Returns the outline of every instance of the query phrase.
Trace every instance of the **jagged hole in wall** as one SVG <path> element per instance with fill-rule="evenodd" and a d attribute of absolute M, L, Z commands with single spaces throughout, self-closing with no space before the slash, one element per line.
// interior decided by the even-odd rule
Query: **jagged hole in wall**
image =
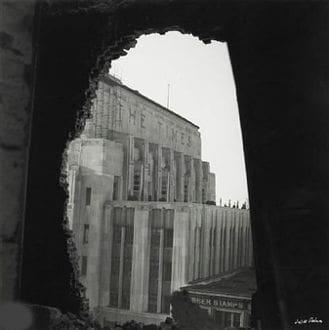
<path fill-rule="evenodd" d="M 137 234 L 134 228 L 134 211 L 151 208 L 147 217 L 154 220 L 149 237 L 151 253 L 149 268 L 150 284 L 148 290 L 148 301 L 143 308 L 149 312 L 168 314 L 171 292 L 186 283 L 176 277 L 175 284 L 172 279 L 173 268 L 172 261 L 175 242 L 173 210 L 168 205 L 172 203 L 193 203 L 197 206 L 203 204 L 246 209 L 248 197 L 240 126 L 233 77 L 226 44 L 212 41 L 208 46 L 193 36 L 171 31 L 164 35 L 154 34 L 141 36 L 127 55 L 112 62 L 109 72 L 100 77 L 90 111 L 82 133 L 68 144 L 64 166 L 68 190 L 67 215 L 69 227 L 73 234 L 78 253 L 78 261 L 82 282 L 87 288 L 87 294 L 91 307 L 98 307 L 98 302 L 108 304 L 112 308 L 129 309 L 138 299 L 131 292 L 137 288 L 131 288 L 132 276 L 138 276 L 133 265 L 133 242 Z M 207 273 L 191 271 L 187 279 L 192 280 L 234 268 L 233 264 L 209 264 Z M 155 256 L 162 245 L 161 291 L 156 280 L 152 281 L 152 276 L 160 271 Z M 100 280 L 88 275 L 91 267 L 99 267 Z M 108 283 L 107 292 L 98 293 L 103 283 Z M 160 210 L 157 202 L 169 203 Z M 107 239 L 110 247 L 108 251 L 104 251 L 106 244 Z M 110 231 L 108 217 L 113 219 Z M 245 266 L 241 256 L 240 264 L 234 266 Z M 241 238 L 243 230 L 250 231 L 241 226 Z M 111 259 L 110 263 L 102 262 L 106 259 Z M 213 250 L 213 259 L 218 255 Z M 96 251 L 102 250 L 101 257 Z M 158 228 L 164 229 L 162 235 Z"/>

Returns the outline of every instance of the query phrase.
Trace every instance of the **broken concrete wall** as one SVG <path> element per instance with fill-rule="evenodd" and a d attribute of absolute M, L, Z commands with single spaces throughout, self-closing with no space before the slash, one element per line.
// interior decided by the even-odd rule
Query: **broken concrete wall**
<path fill-rule="evenodd" d="M 32 115 L 33 91 L 32 85 L 34 68 L 32 39 L 35 9 L 34 1 L 0 1 L 0 98 L 0 194 L 1 198 L 0 209 L 0 302 L 14 299 L 18 296 L 22 245 L 22 237 L 25 202 L 25 194 L 27 175 L 28 152 L 31 120 Z"/>

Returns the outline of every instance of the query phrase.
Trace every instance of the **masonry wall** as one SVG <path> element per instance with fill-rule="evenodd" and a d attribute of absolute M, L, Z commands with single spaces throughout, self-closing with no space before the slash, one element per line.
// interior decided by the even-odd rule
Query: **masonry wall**
<path fill-rule="evenodd" d="M 0 50 L 1 54 L 0 75 L 0 105 L 1 109 L 0 118 L 0 192 L 1 199 L 0 211 L 0 303 L 19 297 L 20 284 L 25 206 L 27 176 L 28 150 L 30 139 L 31 111 L 32 97 L 31 92 L 32 86 L 33 60 L 32 37 L 35 1 L 22 1 L 18 2 L 12 1 L 0 1 Z"/>
<path fill-rule="evenodd" d="M 178 151 L 195 158 L 201 159 L 201 139 L 198 127 L 192 124 L 142 96 L 138 92 L 134 92 L 123 85 L 114 83 L 111 79 L 106 76 L 99 82 L 95 100 L 91 110 L 92 118 L 87 120 L 85 133 L 87 137 L 94 138 L 111 138 L 112 131 L 119 133 L 130 134 L 137 138 L 148 140 L 174 150 Z"/>
<path fill-rule="evenodd" d="M 101 316 L 113 321 L 130 320 L 136 316 L 148 324 L 156 319 L 164 319 L 166 315 L 150 313 L 148 309 L 150 277 L 150 230 L 152 223 L 151 213 L 155 210 L 174 210 L 172 262 L 171 285 L 171 292 L 175 291 L 184 286 L 190 281 L 213 276 L 245 266 L 251 266 L 253 261 L 251 233 L 250 228 L 249 211 L 230 208 L 181 203 L 133 202 L 121 201 L 123 202 L 107 202 L 105 209 L 105 215 L 100 226 L 106 229 L 103 234 L 99 259 L 101 263 L 99 270 L 101 279 L 99 283 L 87 275 L 85 283 L 87 287 L 94 287 L 99 284 L 99 303 L 92 298 L 92 305 L 100 307 L 102 311 Z M 109 307 L 111 282 L 110 278 L 111 268 L 113 229 L 114 209 L 134 209 L 134 235 L 130 299 L 130 309 Z"/>
<path fill-rule="evenodd" d="M 116 184 L 121 186 L 118 198 L 124 200 L 132 199 L 139 200 L 154 200 L 204 203 L 208 201 L 216 201 L 214 174 L 210 174 L 210 164 L 201 161 L 201 139 L 198 126 L 124 85 L 115 78 L 109 75 L 104 75 L 100 81 L 91 110 L 91 118 L 87 120 L 85 128 L 81 135 L 85 144 L 101 139 L 108 141 L 114 141 L 121 145 L 124 153 L 122 165 L 122 174 Z M 89 167 L 87 157 L 92 157 L 102 150 L 95 148 L 90 155 L 79 155 L 78 142 L 73 141 L 70 145 L 69 152 L 71 158 L 75 157 L 77 163 L 82 159 L 80 166 Z M 117 152 L 111 152 L 106 166 L 111 167 L 116 161 Z"/>

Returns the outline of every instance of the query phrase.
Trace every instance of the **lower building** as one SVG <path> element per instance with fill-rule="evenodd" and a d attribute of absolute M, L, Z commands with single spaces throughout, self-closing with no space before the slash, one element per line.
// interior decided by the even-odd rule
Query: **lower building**
<path fill-rule="evenodd" d="M 210 171 L 210 164 L 201 159 L 201 138 L 198 126 L 177 114 L 124 85 L 112 76 L 106 75 L 100 81 L 91 110 L 91 115 L 80 138 L 73 140 L 68 148 L 67 167 L 69 189 L 68 212 L 69 226 L 73 230 L 75 242 L 80 259 L 81 279 L 87 290 L 86 294 L 92 309 L 97 309 L 101 322 L 125 322 L 133 319 L 146 323 L 161 323 L 170 313 L 170 297 L 173 291 L 178 290 L 190 281 L 220 274 L 227 271 L 252 264 L 252 243 L 248 210 L 215 206 L 216 197 L 215 174 Z"/>
<path fill-rule="evenodd" d="M 82 282 L 86 286 L 91 308 L 97 308 L 100 322 L 125 322 L 133 319 L 145 323 L 159 323 L 170 315 L 170 301 L 171 293 L 186 285 L 191 281 L 216 275 L 241 267 L 252 265 L 252 243 L 248 210 L 192 203 L 143 202 L 139 201 L 112 201 L 104 204 L 102 221 L 97 221 L 97 217 L 90 217 L 88 224 L 81 222 L 75 229 L 78 237 L 78 249 L 81 253 Z M 90 216 L 100 212 L 94 209 L 89 209 Z"/>
<path fill-rule="evenodd" d="M 187 291 L 193 303 L 197 304 L 202 308 L 208 311 L 209 314 L 221 328 L 230 327 L 230 329 L 250 328 L 251 304 L 252 294 L 256 293 L 256 281 L 254 269 L 244 267 L 231 272 L 223 273 L 222 275 L 200 280 L 194 281 L 187 286 L 181 288 Z"/>

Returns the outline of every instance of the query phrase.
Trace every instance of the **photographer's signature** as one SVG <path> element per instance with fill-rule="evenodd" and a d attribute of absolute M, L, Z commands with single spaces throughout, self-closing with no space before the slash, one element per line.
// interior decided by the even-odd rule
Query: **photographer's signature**
<path fill-rule="evenodd" d="M 317 318 L 318 317 L 310 317 L 306 319 L 302 318 L 300 319 L 298 318 L 295 322 L 294 320 L 294 324 L 302 324 L 319 323 L 323 323 L 323 321 L 322 320 Z"/>

